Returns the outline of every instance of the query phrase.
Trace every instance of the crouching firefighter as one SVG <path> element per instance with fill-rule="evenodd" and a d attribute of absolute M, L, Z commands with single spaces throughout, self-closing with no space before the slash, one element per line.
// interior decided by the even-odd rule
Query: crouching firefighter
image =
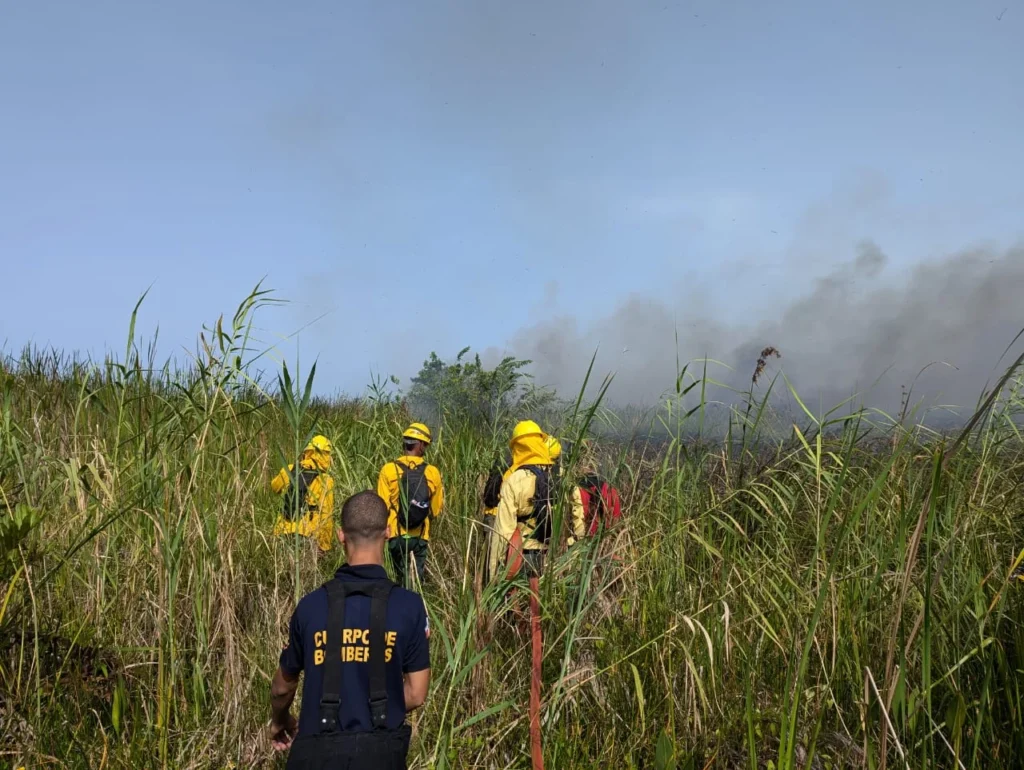
<path fill-rule="evenodd" d="M 276 750 L 291 749 L 286 767 L 295 770 L 405 770 L 412 728 L 406 723 L 406 714 L 424 704 L 429 684 L 429 630 L 423 599 L 388 580 L 383 564 L 388 515 L 387 506 L 375 492 L 368 490 L 351 497 L 343 506 L 338 537 L 348 558 L 333 579 L 301 599 L 291 618 L 288 638 L 271 685 L 271 741 Z M 290 710 L 302 674 L 306 676 L 298 721 Z"/>
<path fill-rule="evenodd" d="M 332 462 L 332 444 L 324 435 L 317 435 L 311 440 L 302 453 L 298 469 L 293 463 L 281 469 L 271 481 L 271 490 L 284 499 L 273 532 L 275 536 L 291 534 L 315 538 L 320 550 L 325 552 L 331 550 L 334 537 L 334 481 L 330 474 Z"/>
<path fill-rule="evenodd" d="M 544 558 L 552 536 L 552 505 L 556 498 L 556 488 L 552 468 L 558 453 L 552 450 L 557 447 L 535 422 L 529 420 L 518 423 L 514 428 L 510 444 L 512 463 L 502 482 L 489 547 L 487 576 L 489 581 L 502 578 L 508 568 L 510 576 L 517 572 L 520 563 L 525 564 L 530 573 L 538 575 L 543 572 Z M 571 508 L 572 532 L 577 539 L 584 535 L 583 511 L 578 496 L 573 496 Z"/>
<path fill-rule="evenodd" d="M 585 532 L 588 537 L 594 537 L 611 530 L 620 523 L 622 516 L 620 492 L 611 481 L 600 474 L 598 470 L 598 461 L 590 441 L 584 439 L 576 463 L 576 476 L 572 483 L 574 500 L 578 501 L 583 511 Z"/>

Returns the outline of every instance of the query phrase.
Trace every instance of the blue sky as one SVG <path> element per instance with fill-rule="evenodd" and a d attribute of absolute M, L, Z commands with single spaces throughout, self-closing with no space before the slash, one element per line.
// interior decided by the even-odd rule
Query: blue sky
<path fill-rule="evenodd" d="M 433 348 L 448 356 L 463 346 L 502 348 L 524 327 L 566 314 L 585 326 L 609 310 L 580 301 L 583 291 L 600 284 L 610 303 L 637 294 L 670 304 L 681 294 L 699 292 L 709 314 L 768 313 L 765 293 L 788 297 L 850 255 L 859 238 L 875 238 L 898 270 L 982 241 L 1008 245 L 1024 236 L 1024 7 L 1019 2 L 699 3 L 549 2 L 36 2 L 6 3 L 0 11 L 0 250 L 7 278 L 0 336 L 9 353 L 27 342 L 92 352 L 122 350 L 131 307 L 152 283 L 139 323 L 144 334 L 159 324 L 164 354 L 192 344 L 201 325 L 234 308 L 262 276 L 290 305 L 263 313 L 259 322 L 268 343 L 327 313 L 300 335 L 303 358 L 320 357 L 319 389 L 360 391 L 373 371 L 409 376 Z"/>

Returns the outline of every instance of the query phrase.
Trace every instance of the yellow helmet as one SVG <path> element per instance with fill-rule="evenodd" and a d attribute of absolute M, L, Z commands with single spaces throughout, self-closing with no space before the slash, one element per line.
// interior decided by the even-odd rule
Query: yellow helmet
<path fill-rule="evenodd" d="M 413 423 L 403 432 L 403 438 L 422 441 L 427 444 L 431 444 L 431 434 L 429 429 L 424 423 Z"/>
<path fill-rule="evenodd" d="M 557 438 L 553 436 L 548 436 L 545 443 L 549 455 L 552 460 L 558 459 L 562 451 L 561 445 Z"/>
<path fill-rule="evenodd" d="M 327 453 L 332 453 L 332 445 L 329 439 L 322 435 L 317 435 L 312 438 L 306 448 L 307 451 L 315 451 Z"/>
<path fill-rule="evenodd" d="M 531 420 L 526 420 L 518 423 L 514 428 L 512 435 L 512 442 L 525 436 L 532 435 L 544 435 L 542 430 L 538 424 Z"/>

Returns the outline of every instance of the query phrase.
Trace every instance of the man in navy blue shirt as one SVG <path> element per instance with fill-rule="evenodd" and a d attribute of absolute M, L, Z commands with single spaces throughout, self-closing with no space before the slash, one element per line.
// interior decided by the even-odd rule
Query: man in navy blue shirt
<path fill-rule="evenodd" d="M 303 597 L 292 615 L 288 637 L 271 686 L 272 721 L 271 734 L 274 749 L 291 749 L 287 767 L 296 770 L 406 769 L 411 729 L 405 720 L 406 714 L 424 704 L 429 684 L 429 629 L 422 597 L 389 581 L 383 565 L 383 550 L 388 536 L 388 506 L 374 491 L 364 491 L 348 499 L 342 509 L 339 536 L 348 561 L 327 584 Z M 299 721 L 290 710 L 302 672 L 305 678 Z"/>

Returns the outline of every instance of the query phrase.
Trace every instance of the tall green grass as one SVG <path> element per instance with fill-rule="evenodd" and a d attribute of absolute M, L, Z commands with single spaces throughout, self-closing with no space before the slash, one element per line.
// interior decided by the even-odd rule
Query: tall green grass
<path fill-rule="evenodd" d="M 771 382 L 761 383 L 731 415 L 728 441 L 702 436 L 710 377 L 684 368 L 653 427 L 675 439 L 656 445 L 607 441 L 597 446 L 604 473 L 615 477 L 624 498 L 625 524 L 601 538 L 555 552 L 541 586 L 545 638 L 543 728 L 549 768 L 1015 767 L 1024 755 L 1023 584 L 1012 575 L 1024 559 L 1020 380 L 1011 368 L 963 435 L 946 437 L 902 420 L 864 412 L 818 415 L 805 409 L 782 441 L 765 431 Z M 176 368 L 139 349 L 132 326 L 124 356 L 97 365 L 38 350 L 4 360 L 0 387 L 0 766 L 110 768 L 272 767 L 280 764 L 266 737 L 268 684 L 296 598 L 322 582 L 343 559 L 338 549 L 323 557 L 306 541 L 270 537 L 279 502 L 267 483 L 316 430 L 333 439 L 338 500 L 375 484 L 377 470 L 397 451 L 401 426 L 414 415 L 380 386 L 363 399 L 334 403 L 312 397 L 315 368 L 283 367 L 270 389 L 249 374 L 269 359 L 252 341 L 253 315 L 273 300 L 259 286 L 231 318 L 204 331 L 193 361 Z M 503 414 L 480 425 L 455 415 L 435 426 L 431 459 L 443 472 L 449 506 L 436 526 L 425 598 L 432 625 L 433 682 L 427 706 L 415 715 L 414 768 L 528 768 L 529 644 L 524 583 L 507 605 L 499 588 L 478 581 L 483 532 L 478 500 L 482 482 L 512 423 L 528 414 Z M 607 380 L 592 400 L 576 399 L 557 418 L 560 436 L 578 440 L 611 416 L 599 405 Z M 565 461 L 571 472 L 580 442 L 572 441 Z"/>

